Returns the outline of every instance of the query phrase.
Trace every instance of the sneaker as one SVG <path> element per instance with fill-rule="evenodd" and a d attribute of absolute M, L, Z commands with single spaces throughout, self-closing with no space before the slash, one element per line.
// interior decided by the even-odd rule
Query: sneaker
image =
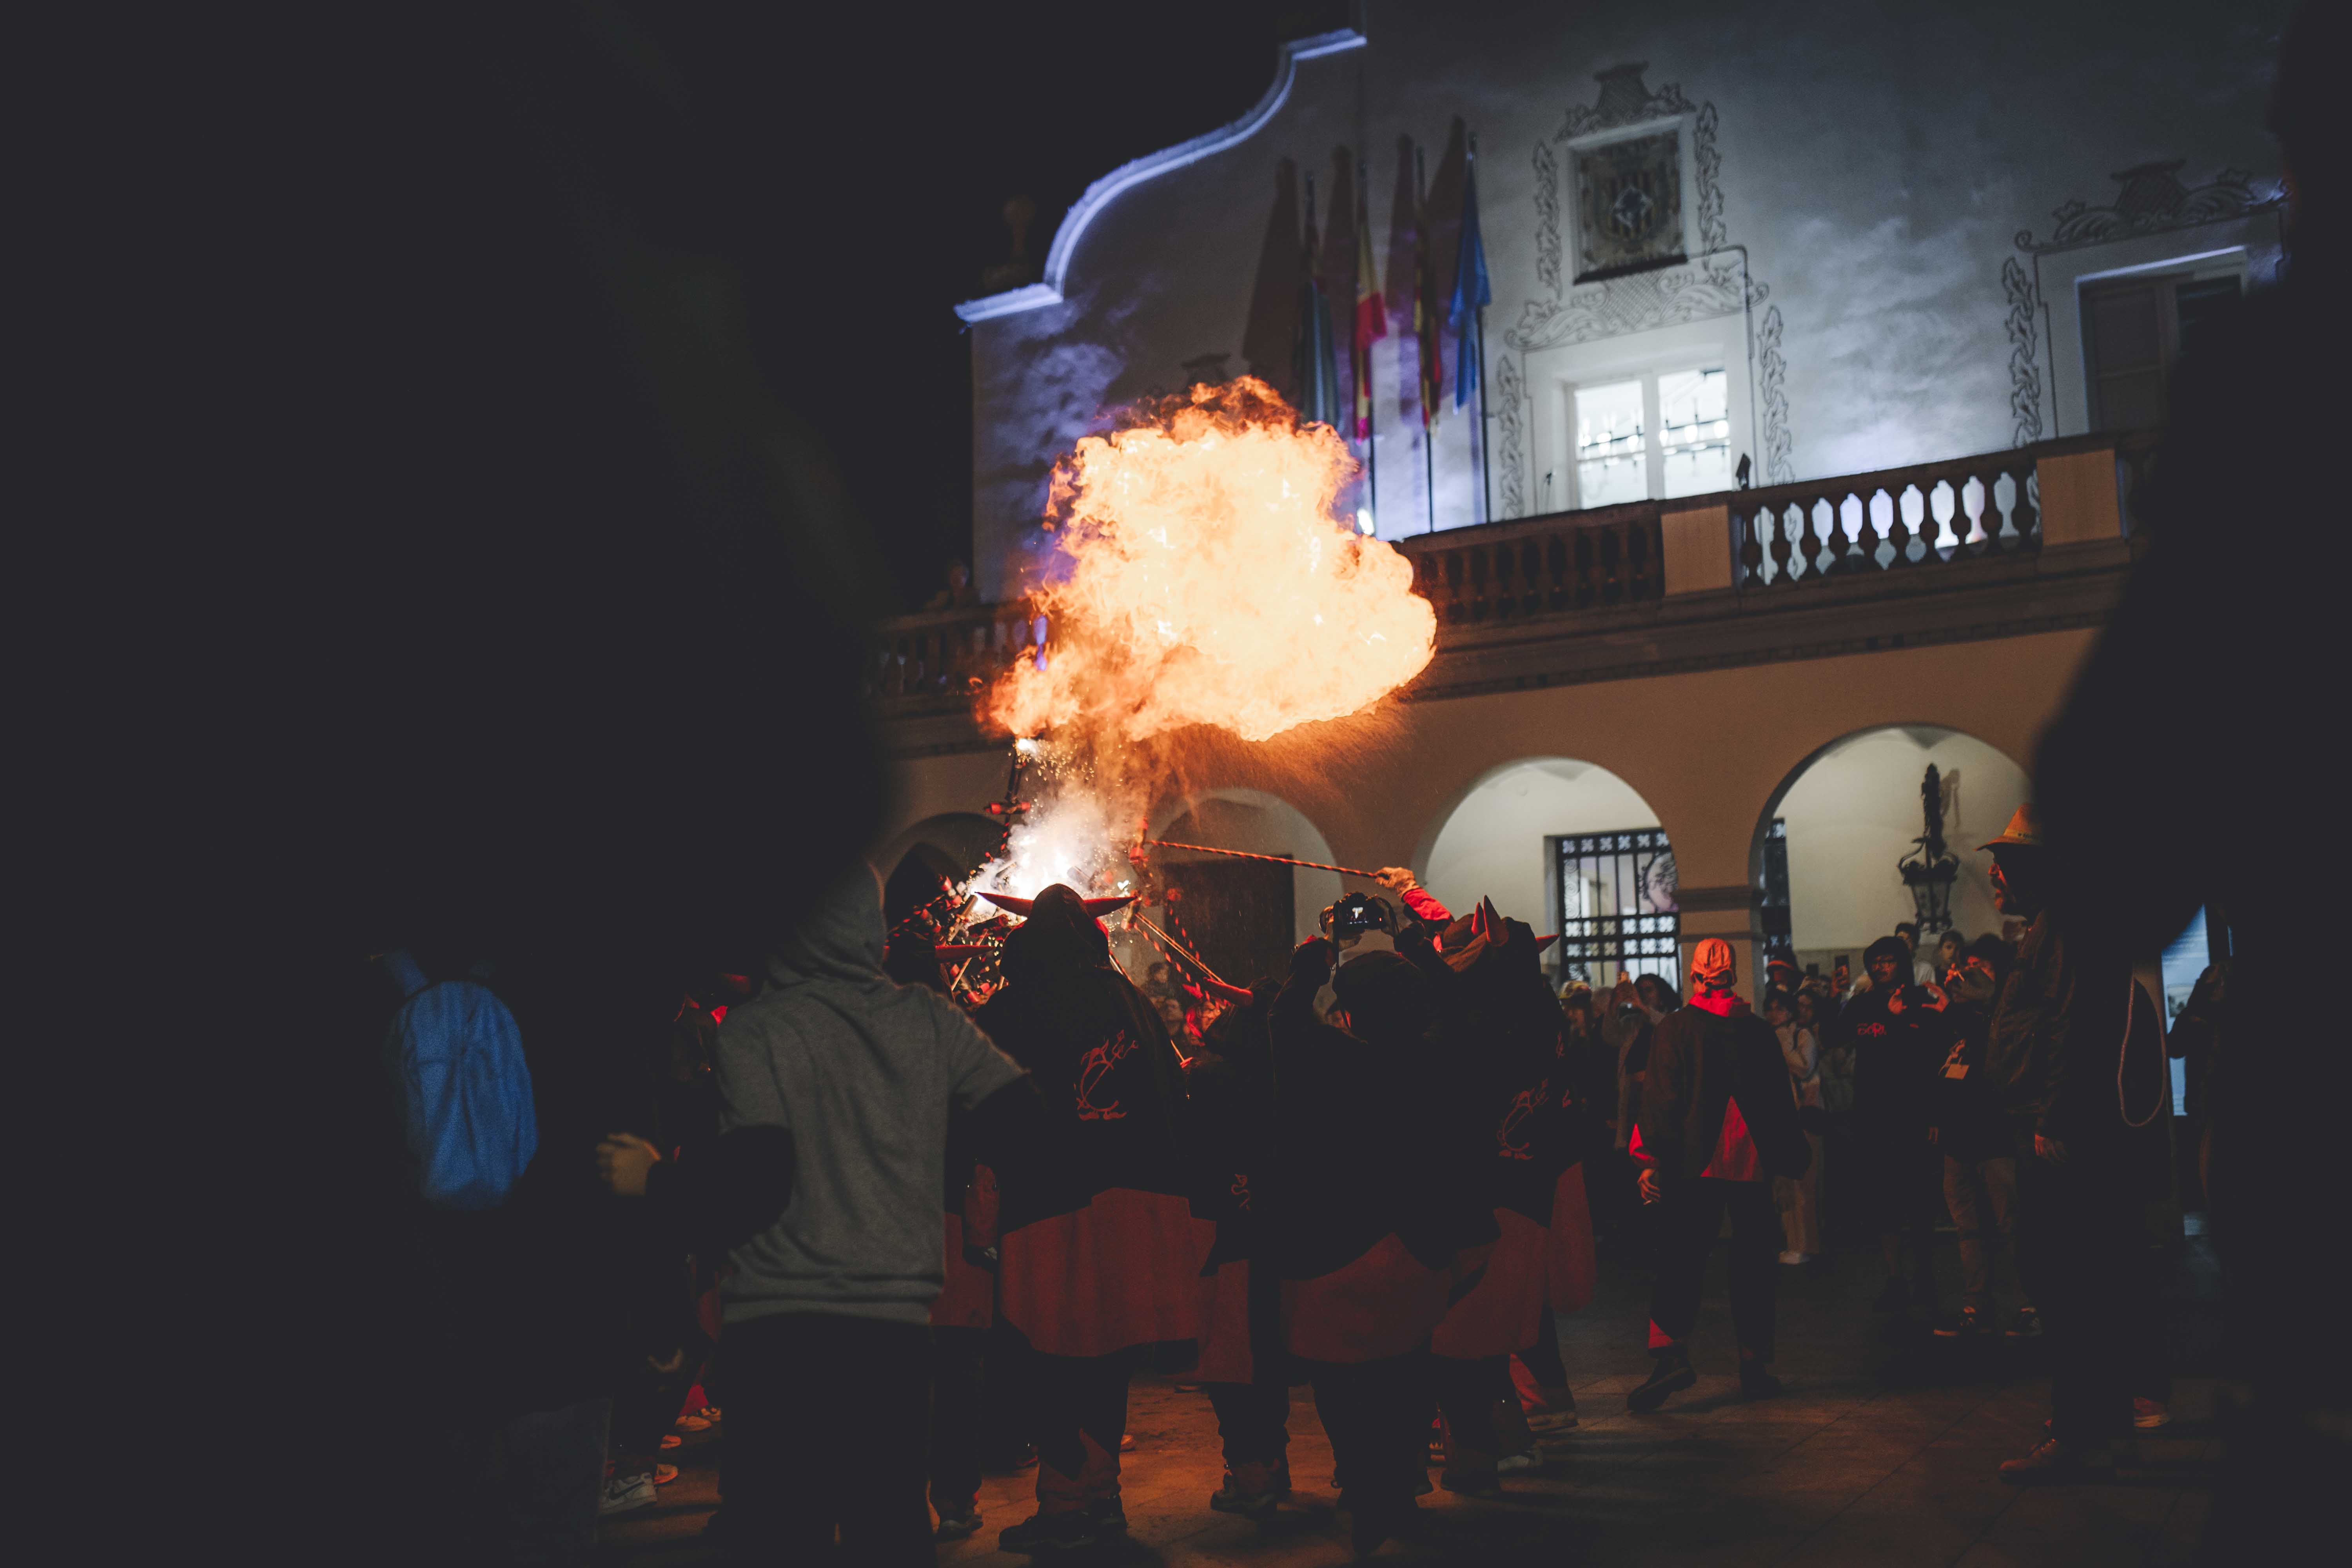
<path fill-rule="evenodd" d="M 2153 1430 L 2170 1424 L 2172 1415 L 2166 1403 L 2136 1396 L 2133 1400 L 2133 1426 L 2139 1430 Z"/>
<path fill-rule="evenodd" d="M 659 1440 L 659 1448 L 666 1451 L 682 1447 L 683 1437 L 674 1432 L 669 1434 L 664 1434 Z"/>
<path fill-rule="evenodd" d="M 2027 1456 L 2003 1462 L 1998 1470 L 2002 1480 L 2013 1484 L 2058 1484 L 2077 1483 L 2093 1478 L 2094 1467 L 2090 1462 L 2090 1449 L 2063 1443 L 2053 1437 L 2042 1442 Z"/>
<path fill-rule="evenodd" d="M 599 1500 L 598 1511 L 600 1517 L 617 1515 L 654 1505 L 658 1500 L 654 1478 L 650 1472 L 639 1472 L 631 1475 L 610 1477 L 605 1481 Z"/>
<path fill-rule="evenodd" d="M 939 1512 L 939 1523 L 934 1531 L 934 1540 L 945 1542 L 967 1539 L 977 1533 L 982 1522 L 976 1498 L 950 1498 L 937 1501 L 935 1505 Z"/>
<path fill-rule="evenodd" d="M 1084 1549 L 1097 1544 L 1100 1538 L 1095 1524 L 1084 1512 L 1066 1512 L 1049 1515 L 1041 1514 L 1021 1523 L 1008 1527 L 1000 1533 L 998 1547 L 1004 1552 L 1032 1555 L 1046 1552 Z"/>
<path fill-rule="evenodd" d="M 1208 1504 L 1213 1510 L 1262 1521 L 1275 1515 L 1281 1494 L 1276 1489 L 1276 1473 L 1273 1466 L 1253 1464 L 1243 1466 L 1239 1474 L 1229 1470 L 1218 1490 L 1212 1495 Z"/>
<path fill-rule="evenodd" d="M 1573 1409 L 1533 1413 L 1527 1418 L 1530 1431 L 1539 1437 L 1552 1436 L 1575 1429 L 1579 1425 L 1579 1416 Z"/>
<path fill-rule="evenodd" d="M 2013 1340 L 2037 1339 L 2042 1332 L 2042 1321 L 2037 1309 L 2028 1306 L 2019 1309 L 2011 1325 L 2005 1331 L 2005 1337 Z"/>
<path fill-rule="evenodd" d="M 1990 1337 L 1992 1331 L 1991 1315 L 1984 1308 L 1964 1308 L 1958 1320 L 1937 1324 L 1933 1331 L 1936 1337 L 1946 1339 Z"/>
<path fill-rule="evenodd" d="M 677 1481 L 679 1472 L 677 1466 L 666 1463 L 655 1463 L 650 1472 L 653 1484 L 658 1488 Z"/>
<path fill-rule="evenodd" d="M 1532 1454 L 1524 1452 L 1501 1456 L 1496 1462 L 1496 1471 L 1501 1474 L 1519 1473 L 1535 1470 L 1539 1468 L 1539 1460 Z"/>
<path fill-rule="evenodd" d="M 1655 1411 L 1672 1393 L 1695 1386 L 1696 1373 L 1685 1356 L 1669 1355 L 1659 1357 L 1649 1378 L 1626 1395 L 1627 1409 L 1633 1413 L 1644 1414 Z"/>
<path fill-rule="evenodd" d="M 1910 1304 L 1910 1289 L 1907 1282 L 1899 1278 L 1889 1279 L 1873 1303 L 1873 1311 L 1884 1314 L 1894 1314 L 1905 1312 Z"/>
<path fill-rule="evenodd" d="M 716 1405 L 706 1405 L 700 1413 L 707 1420 L 715 1425 L 720 1423 L 722 1416 L 721 1408 Z"/>
<path fill-rule="evenodd" d="M 1099 1534 L 1127 1534 L 1129 1522 L 1124 1513 L 1122 1501 L 1118 1497 L 1088 1500 L 1085 1505 L 1085 1514 Z"/>
<path fill-rule="evenodd" d="M 688 1413 L 676 1417 L 674 1425 L 679 1431 L 697 1432 L 708 1430 L 711 1424 L 708 1418 L 697 1413 Z"/>
<path fill-rule="evenodd" d="M 1739 1376 L 1741 1397 L 1752 1400 L 1776 1397 L 1783 1392 L 1784 1384 L 1760 1363 L 1745 1361 L 1741 1363 Z"/>
<path fill-rule="evenodd" d="M 1778 1260 L 1781 1265 L 1793 1267 L 1801 1265 L 1808 1260 L 1808 1255 L 1794 1250 L 1784 1250 L 1779 1254 Z"/>

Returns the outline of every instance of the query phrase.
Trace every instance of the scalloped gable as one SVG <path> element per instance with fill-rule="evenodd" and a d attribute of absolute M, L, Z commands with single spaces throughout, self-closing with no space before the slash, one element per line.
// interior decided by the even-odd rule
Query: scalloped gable
<path fill-rule="evenodd" d="M 1063 303 L 1068 268 L 1078 240 L 1096 216 L 1118 196 L 1135 185 L 1240 144 L 1266 124 L 1288 99 L 1296 80 L 1297 63 L 1365 47 L 1366 36 L 1353 29 L 1341 29 L 1280 46 L 1276 79 L 1259 102 L 1244 115 L 1224 126 L 1171 148 L 1136 159 L 1092 184 L 1065 216 L 1049 248 L 1041 282 L 959 303 L 953 310 L 963 321 L 971 323 Z"/>

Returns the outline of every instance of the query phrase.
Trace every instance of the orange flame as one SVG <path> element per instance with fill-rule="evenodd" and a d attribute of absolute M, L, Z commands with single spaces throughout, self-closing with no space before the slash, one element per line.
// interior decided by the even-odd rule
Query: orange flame
<path fill-rule="evenodd" d="M 1069 571 L 1036 596 L 1051 625 L 1044 668 L 1024 659 L 988 693 L 987 718 L 1017 736 L 1069 735 L 1116 747 L 1195 724 L 1213 726 L 1260 742 L 1304 723 L 1359 713 L 1416 675 L 1433 657 L 1434 611 L 1412 591 L 1412 565 L 1390 545 L 1360 536 L 1336 513 L 1336 500 L 1358 467 L 1330 427 L 1305 423 L 1265 382 L 1245 378 L 1137 406 L 1120 429 L 1082 439 L 1055 469 L 1047 517 Z"/>

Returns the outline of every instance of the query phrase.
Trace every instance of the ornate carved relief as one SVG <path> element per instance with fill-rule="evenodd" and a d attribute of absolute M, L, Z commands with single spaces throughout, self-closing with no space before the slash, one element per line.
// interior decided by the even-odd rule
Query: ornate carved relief
<path fill-rule="evenodd" d="M 1500 405 L 1496 415 L 1498 429 L 1497 447 L 1500 468 L 1496 512 L 1501 519 L 1518 518 L 1527 514 L 1524 486 L 1525 391 L 1517 356 L 1507 353 L 1500 356 L 1496 368 L 1495 389 Z"/>
<path fill-rule="evenodd" d="M 2038 296 L 2033 281 L 2015 257 L 2005 259 L 2000 277 L 2010 307 L 2005 325 L 2011 348 L 2010 365 L 2012 383 L 2011 406 L 2013 418 L 2013 446 L 2022 447 L 2041 439 L 2043 430 L 2038 351 Z"/>
<path fill-rule="evenodd" d="M 1781 347 L 1782 320 L 1777 304 L 1767 308 L 1758 329 L 1757 356 L 1765 480 L 1769 484 L 1792 483 L 1794 479 L 1785 385 L 1786 364 Z M 1757 285 L 1757 297 L 1761 299 L 1764 286 Z"/>
<path fill-rule="evenodd" d="M 1537 270 L 1538 280 L 1557 297 L 1561 288 L 1561 250 L 1559 175 L 1557 157 L 1549 142 L 1539 140 L 1534 145 L 1535 200 L 1538 215 L 1537 245 Z"/>
<path fill-rule="evenodd" d="M 1743 297 L 1743 267 L 1723 252 L 1730 245 L 1720 179 L 1719 116 L 1712 101 L 1694 104 L 1675 83 L 1651 91 L 1642 79 L 1646 64 L 1633 61 L 1598 73 L 1599 93 L 1593 104 L 1570 107 L 1557 132 L 1534 147 L 1537 278 L 1550 298 L 1528 300 L 1505 341 L 1521 353 L 1585 342 L 1633 331 L 1729 315 L 1763 305 L 1769 289 L 1748 279 Z M 1581 284 L 1568 284 L 1563 278 L 1561 162 L 1552 144 L 1679 115 L 1691 115 L 1696 246 L 1702 253 L 1693 261 Z M 1764 312 L 1757 333 L 1756 389 L 1761 413 L 1762 466 L 1768 483 L 1793 480 L 1780 312 L 1774 305 Z"/>
<path fill-rule="evenodd" d="M 1526 302 L 1519 321 L 1506 334 L 1507 342 L 1522 352 L 1584 342 L 1627 332 L 1738 313 L 1743 308 L 1742 270 L 1736 257 L 1721 256 L 1574 287 L 1562 298 Z"/>
<path fill-rule="evenodd" d="M 1711 101 L 1698 111 L 1694 138 L 1694 155 L 1696 174 L 1699 246 L 1702 252 L 1722 249 L 1727 242 L 1723 213 L 1723 200 L 1719 184 L 1720 155 L 1717 146 L 1717 112 Z"/>
<path fill-rule="evenodd" d="M 2193 187 L 2184 185 L 2177 176 L 2186 159 L 2145 163 L 2110 175 L 2121 187 L 2111 204 L 2093 207 L 2080 198 L 2071 198 L 2053 212 L 2055 226 L 2048 240 L 2036 241 L 2030 229 L 2019 231 L 2014 239 L 2019 249 L 2037 253 L 2172 230 L 2242 216 L 2277 205 L 2282 198 L 2276 185 L 2258 185 L 2249 172 L 2225 167 L 2210 182 Z"/>

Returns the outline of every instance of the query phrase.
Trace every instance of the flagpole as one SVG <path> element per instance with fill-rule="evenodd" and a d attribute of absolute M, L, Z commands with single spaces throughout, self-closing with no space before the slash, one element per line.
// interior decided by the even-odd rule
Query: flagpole
<path fill-rule="evenodd" d="M 1486 402 L 1487 373 L 1484 344 L 1484 321 L 1486 307 L 1483 303 L 1476 308 L 1475 330 L 1478 376 L 1477 394 L 1479 413 L 1477 455 L 1482 481 L 1483 521 L 1493 521 L 1490 452 L 1491 433 Z M 1474 132 L 1468 138 L 1468 163 L 1474 169 L 1477 155 L 1477 138 Z"/>
<path fill-rule="evenodd" d="M 1351 344 L 1362 380 L 1367 418 L 1363 437 L 1365 448 L 1369 509 L 1377 527 L 1379 513 L 1377 474 L 1377 400 L 1374 391 L 1370 342 L 1363 338 L 1361 310 L 1351 312 Z M 1369 242 L 1369 211 L 1366 186 L 1368 169 L 1360 146 L 1357 150 L 1355 163 L 1359 238 L 1356 252 L 1354 301 L 1363 299 L 1362 259 Z"/>
<path fill-rule="evenodd" d="M 1427 284 L 1432 271 L 1428 250 L 1429 238 L 1426 209 L 1425 164 L 1423 147 L 1414 143 L 1417 267 L 1414 283 L 1417 323 L 1433 306 L 1427 296 Z M 1425 365 L 1420 370 L 1417 392 L 1423 417 L 1427 533 L 1434 533 L 1433 430 L 1434 410 L 1430 406 L 1433 383 Z M 1425 327 L 1416 334 L 1416 362 L 1427 353 L 1433 331 Z"/>

